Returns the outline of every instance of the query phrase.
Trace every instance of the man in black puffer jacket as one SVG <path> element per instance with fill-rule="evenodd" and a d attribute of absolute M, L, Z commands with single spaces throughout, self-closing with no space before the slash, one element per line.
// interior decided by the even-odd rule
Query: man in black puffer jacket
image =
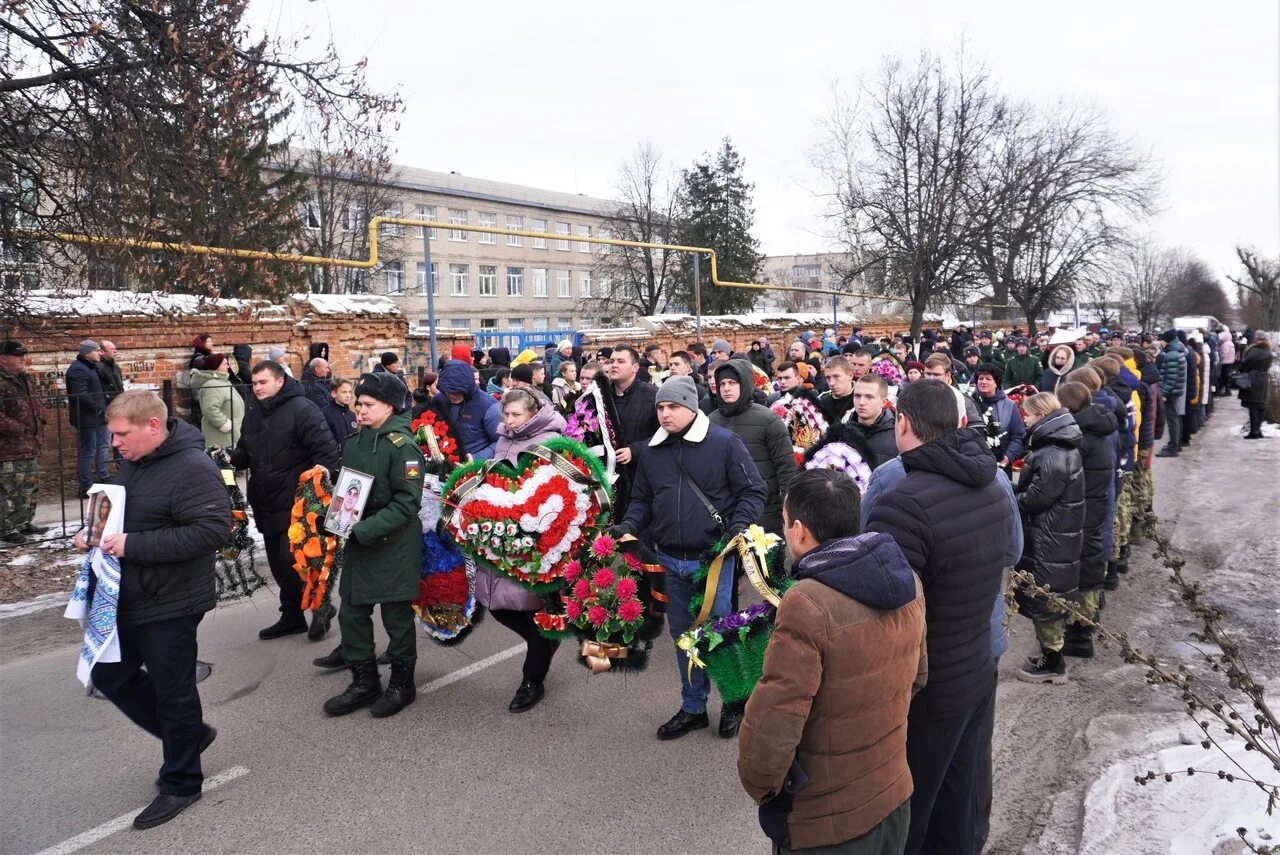
<path fill-rule="evenodd" d="M 157 782 L 158 796 L 133 822 L 140 829 L 167 822 L 199 798 L 203 779 L 199 755 L 217 735 L 204 721 L 196 681 L 197 629 L 205 613 L 215 607 L 214 553 L 226 540 L 231 528 L 231 506 L 218 469 L 205 454 L 202 433 L 188 423 L 169 418 L 164 403 L 152 392 L 137 390 L 121 393 L 106 410 L 107 422 L 124 462 L 111 482 L 127 490 L 122 534 L 104 534 L 100 548 L 121 561 L 117 623 L 121 661 L 98 663 L 92 669 L 92 684 L 134 722 L 162 741 L 164 761 Z M 77 546 L 85 549 L 84 532 L 76 536 Z"/>
<path fill-rule="evenodd" d="M 714 369 L 714 381 L 717 387 L 716 410 L 709 415 L 710 423 L 727 428 L 742 440 L 766 485 L 767 492 L 764 512 L 758 523 L 767 531 L 781 536 L 783 526 L 781 513 L 782 499 L 798 470 L 788 428 L 770 409 L 753 401 L 743 390 L 752 388 L 752 367 L 744 360 L 733 359 L 727 362 L 717 363 Z"/>
<path fill-rule="evenodd" d="M 921 580 L 925 594 L 929 682 L 912 700 L 908 721 L 908 762 L 914 782 L 907 853 L 933 851 L 968 855 L 975 852 L 975 792 L 982 723 L 994 698 L 996 678 L 989 623 L 1017 523 L 994 461 L 977 430 L 956 430 L 957 400 L 951 388 L 933 379 L 913 382 L 897 397 L 898 446 L 906 477 L 878 500 L 868 519 L 867 530 L 892 534 Z"/>
<path fill-rule="evenodd" d="M 325 419 L 316 405 L 304 396 L 300 382 L 288 377 L 278 363 L 268 360 L 253 366 L 252 387 L 257 403 L 245 417 L 239 442 L 230 457 L 236 469 L 250 469 L 247 497 L 258 529 L 263 535 L 268 562 L 279 589 L 281 619 L 259 632 L 260 639 L 268 640 L 308 630 L 301 608 L 303 585 L 294 568 L 287 532 L 300 474 L 314 466 L 324 466 L 336 475 L 339 450 Z M 318 611 L 313 615 L 313 641 L 323 638 L 332 614 Z"/>

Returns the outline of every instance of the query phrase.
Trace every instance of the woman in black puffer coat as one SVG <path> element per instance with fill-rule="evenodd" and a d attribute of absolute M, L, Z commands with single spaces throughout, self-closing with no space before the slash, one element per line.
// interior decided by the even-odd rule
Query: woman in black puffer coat
<path fill-rule="evenodd" d="M 1268 375 L 1271 367 L 1273 357 L 1271 344 L 1262 333 L 1258 333 L 1256 341 L 1247 349 L 1237 369 L 1237 374 L 1250 377 L 1248 387 L 1240 391 L 1241 405 L 1249 411 L 1249 432 L 1245 439 L 1259 439 L 1264 437 L 1261 430 L 1269 389 Z"/>
<path fill-rule="evenodd" d="M 1090 390 L 1082 384 L 1068 382 L 1059 386 L 1056 393 L 1061 403 L 1073 416 L 1082 433 L 1083 441 L 1081 451 L 1084 473 L 1085 495 L 1085 513 L 1077 600 L 1086 617 L 1096 619 L 1107 568 L 1104 533 L 1112 523 L 1116 464 L 1115 437 L 1118 427 L 1115 414 L 1102 405 L 1092 403 Z M 1093 656 L 1092 628 L 1068 622 L 1065 632 L 1064 655 L 1088 658 Z"/>
<path fill-rule="evenodd" d="M 1024 529 L 1024 553 L 1016 568 L 1032 573 L 1037 586 L 1048 588 L 1052 593 L 1070 595 L 1078 589 L 1086 507 L 1084 466 L 1081 454 L 1083 435 L 1075 420 L 1052 393 L 1038 393 L 1021 402 L 1028 429 L 1026 455 L 1015 489 Z M 1066 616 L 1022 587 L 1016 592 L 1019 610 L 1033 620 L 1043 654 L 1024 665 L 1015 676 L 1030 682 L 1064 683 L 1067 679 L 1062 656 Z"/>

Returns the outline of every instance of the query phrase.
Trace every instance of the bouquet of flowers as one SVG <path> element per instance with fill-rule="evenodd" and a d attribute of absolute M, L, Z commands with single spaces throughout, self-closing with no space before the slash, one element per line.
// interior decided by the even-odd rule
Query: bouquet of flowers
<path fill-rule="evenodd" d="M 1039 392 L 1038 388 L 1029 384 L 1024 384 L 1012 388 L 1006 391 L 1006 397 L 1014 403 L 1020 410 L 1022 401 L 1031 396 Z"/>
<path fill-rule="evenodd" d="M 337 572 L 334 568 L 338 546 L 336 538 L 325 531 L 322 520 L 332 498 L 332 486 L 327 470 L 318 466 L 307 470 L 300 475 L 294 503 L 291 510 L 291 521 L 287 534 L 294 559 L 294 568 L 305 584 L 301 608 L 305 610 L 331 609 L 332 587 L 336 582 Z"/>
<path fill-rule="evenodd" d="M 905 372 L 895 356 L 890 353 L 885 353 L 876 357 L 872 364 L 872 371 L 880 375 L 891 386 L 899 386 Z"/>
<path fill-rule="evenodd" d="M 444 485 L 440 529 L 451 534 L 462 552 L 483 568 L 511 578 L 535 593 L 547 593 L 558 588 L 568 562 L 607 520 L 613 498 L 602 465 L 590 451 L 571 439 L 558 437 L 521 454 L 517 466 L 501 461 L 476 461 L 457 468 Z"/>
<path fill-rule="evenodd" d="M 662 573 L 655 560 L 644 561 L 639 543 L 631 541 L 624 547 L 608 535 L 602 534 L 595 538 L 579 560 L 570 561 L 565 568 L 564 585 L 558 596 L 561 611 L 539 611 L 534 618 L 535 624 L 544 635 L 556 638 L 575 637 L 581 641 L 580 655 L 593 673 L 604 673 L 616 665 L 637 671 L 647 663 L 647 649 L 643 642 L 653 639 L 661 629 L 664 597 L 661 587 Z"/>
<path fill-rule="evenodd" d="M 766 373 L 759 367 L 753 364 L 752 369 L 753 389 L 762 391 L 768 394 L 773 390 L 772 383 Z"/>
<path fill-rule="evenodd" d="M 747 700 L 761 676 L 765 651 L 776 622 L 776 607 L 791 581 L 782 575 L 783 550 L 780 537 L 766 533 L 758 526 L 752 526 L 735 543 L 719 544 L 719 552 L 732 547 L 736 548 L 747 578 L 767 600 L 693 626 L 676 640 L 677 646 L 687 654 L 691 667 L 703 668 L 726 704 L 741 704 Z"/>
<path fill-rule="evenodd" d="M 805 469 L 833 469 L 844 472 L 854 480 L 862 494 L 866 491 L 874 468 L 879 462 L 862 437 L 860 428 L 847 422 L 841 422 L 831 427 L 818 444 L 812 447 L 805 453 L 803 465 Z"/>
<path fill-rule="evenodd" d="M 805 452 L 818 443 L 829 428 L 828 421 L 822 413 L 816 399 L 811 391 L 803 390 L 798 393 L 793 391 L 785 394 L 773 405 L 772 411 L 786 422 L 793 444 L 793 452 L 796 457 L 797 465 L 803 465 Z"/>
<path fill-rule="evenodd" d="M 593 383 L 588 387 L 583 389 L 566 420 L 565 436 L 581 443 L 589 448 L 604 447 L 611 450 L 616 447 L 616 435 L 607 413 L 599 387 Z"/>
<path fill-rule="evenodd" d="M 452 433 L 447 419 L 433 409 L 428 409 L 411 423 L 411 431 L 425 458 L 427 471 L 440 477 L 445 477 L 457 466 L 469 459 Z"/>

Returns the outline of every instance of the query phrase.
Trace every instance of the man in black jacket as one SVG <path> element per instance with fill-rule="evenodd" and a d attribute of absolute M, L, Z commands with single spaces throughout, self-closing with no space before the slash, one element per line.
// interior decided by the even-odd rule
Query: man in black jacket
<path fill-rule="evenodd" d="M 92 684 L 134 722 L 162 741 L 164 758 L 157 782 L 158 796 L 133 820 L 136 828 L 148 828 L 165 823 L 200 798 L 203 778 L 199 756 L 216 738 L 216 730 L 204 723 L 196 681 L 197 630 L 204 614 L 217 604 L 213 562 L 231 527 L 231 504 L 218 470 L 205 453 L 201 431 L 184 422 L 169 418 L 164 404 L 153 392 L 134 390 L 120 394 L 106 410 L 106 419 L 123 462 L 112 482 L 127 489 L 122 533 L 102 536 L 101 550 L 120 560 L 120 583 L 117 616 L 120 662 L 99 662 L 92 668 Z M 85 550 L 84 531 L 76 536 L 76 545 Z"/>
<path fill-rule="evenodd" d="M 101 343 L 101 357 L 97 365 L 97 369 L 100 373 L 105 399 L 108 404 L 124 390 L 122 373 L 116 361 L 117 347 L 110 341 L 104 339 Z"/>
<path fill-rule="evenodd" d="M 869 372 L 855 381 L 853 394 L 856 419 L 849 423 L 859 431 L 877 460 L 870 463 L 874 467 L 897 456 L 897 450 L 894 411 L 885 406 L 888 396 L 888 384 L 882 376 L 874 372 Z"/>
<path fill-rule="evenodd" d="M 269 566 L 279 589 L 281 618 L 275 623 L 259 632 L 260 639 L 267 640 L 308 631 L 301 607 L 303 584 L 295 569 L 287 532 L 300 474 L 318 464 L 334 472 L 338 461 L 338 447 L 321 411 L 303 395 L 301 384 L 286 375 L 280 364 L 266 359 L 252 368 L 252 389 L 257 402 L 243 420 L 241 436 L 230 457 L 236 469 L 250 469 L 247 497 L 258 529 L 262 533 Z M 323 638 L 333 614 L 328 610 L 314 612 L 312 640 Z"/>
<path fill-rule="evenodd" d="M 601 387 L 607 412 L 615 432 L 617 469 L 619 477 L 615 486 L 614 519 L 620 519 L 625 515 L 636 474 L 635 451 L 651 438 L 659 426 L 655 406 L 656 387 L 650 383 L 639 381 L 640 357 L 633 347 L 623 345 L 611 350 L 608 361 L 605 365 L 606 383 L 598 374 L 596 381 Z"/>
<path fill-rule="evenodd" d="M 995 696 L 995 673 L 989 621 L 1017 523 L 994 461 L 976 430 L 956 430 L 957 411 L 954 393 L 940 381 L 920 380 L 905 388 L 897 399 L 897 443 L 906 476 L 897 487 L 880 498 L 869 516 L 867 530 L 892 534 L 921 580 L 925 593 L 929 683 L 913 700 L 909 715 L 907 752 L 915 787 L 911 807 L 911 827 L 906 852 L 975 853 L 975 795 L 982 723 Z"/>
<path fill-rule="evenodd" d="M 698 394 L 691 378 L 672 376 L 657 391 L 656 414 L 661 427 L 648 442 L 634 449 L 637 459 L 637 475 L 627 515 L 611 530 L 617 536 L 649 534 L 657 549 L 657 556 L 665 571 L 669 632 L 675 640 L 692 625 L 690 602 L 698 590 L 693 578 L 707 552 L 723 537 L 736 535 L 760 519 L 765 499 L 765 485 L 741 440 L 725 428 L 712 424 L 698 409 Z M 686 652 L 676 649 L 677 665 L 682 686 L 680 710 L 656 732 L 659 739 L 668 741 L 709 725 L 706 708 L 711 683 L 702 669 L 690 669 Z M 713 590 L 702 592 L 713 599 L 709 617 L 721 616 L 730 610 L 733 570 L 732 562 L 726 559 Z M 723 708 L 718 732 L 725 738 L 735 736 L 744 709 L 738 704 Z"/>
<path fill-rule="evenodd" d="M 65 380 L 68 397 L 68 414 L 70 423 L 78 432 L 78 457 L 77 472 L 82 498 L 93 483 L 107 481 L 107 460 L 110 443 L 110 435 L 105 424 L 106 397 L 98 367 L 102 350 L 96 341 L 86 340 L 79 343 L 77 359 L 67 368 Z"/>

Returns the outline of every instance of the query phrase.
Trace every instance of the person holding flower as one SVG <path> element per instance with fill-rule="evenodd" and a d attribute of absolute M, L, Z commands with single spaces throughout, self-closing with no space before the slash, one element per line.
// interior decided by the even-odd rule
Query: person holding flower
<path fill-rule="evenodd" d="M 372 476 L 363 513 L 347 533 L 344 568 L 338 581 L 341 606 L 338 617 L 342 638 L 342 656 L 354 674 L 352 684 L 343 692 L 325 702 L 323 709 L 330 716 L 341 716 L 371 705 L 370 715 L 380 718 L 394 715 L 415 700 L 416 633 L 412 603 L 419 593 L 423 553 L 422 523 L 419 518 L 423 487 L 424 458 L 410 431 L 410 416 L 402 410 L 406 395 L 404 384 L 394 372 L 363 374 L 355 390 L 358 431 L 344 442 L 341 466 Z M 374 605 L 380 605 L 392 673 L 383 693 L 375 655 L 372 617 Z"/>
<path fill-rule="evenodd" d="M 559 642 L 544 637 L 534 624 L 533 615 L 544 606 L 538 597 L 513 581 L 477 567 L 476 596 L 497 621 L 524 639 L 526 646 L 521 682 L 508 707 L 510 713 L 523 713 L 537 705 L 545 695 L 544 682 Z M 546 440 L 563 434 L 567 423 L 553 405 L 526 389 L 510 389 L 503 396 L 494 458 L 515 464 L 521 453 Z"/>

